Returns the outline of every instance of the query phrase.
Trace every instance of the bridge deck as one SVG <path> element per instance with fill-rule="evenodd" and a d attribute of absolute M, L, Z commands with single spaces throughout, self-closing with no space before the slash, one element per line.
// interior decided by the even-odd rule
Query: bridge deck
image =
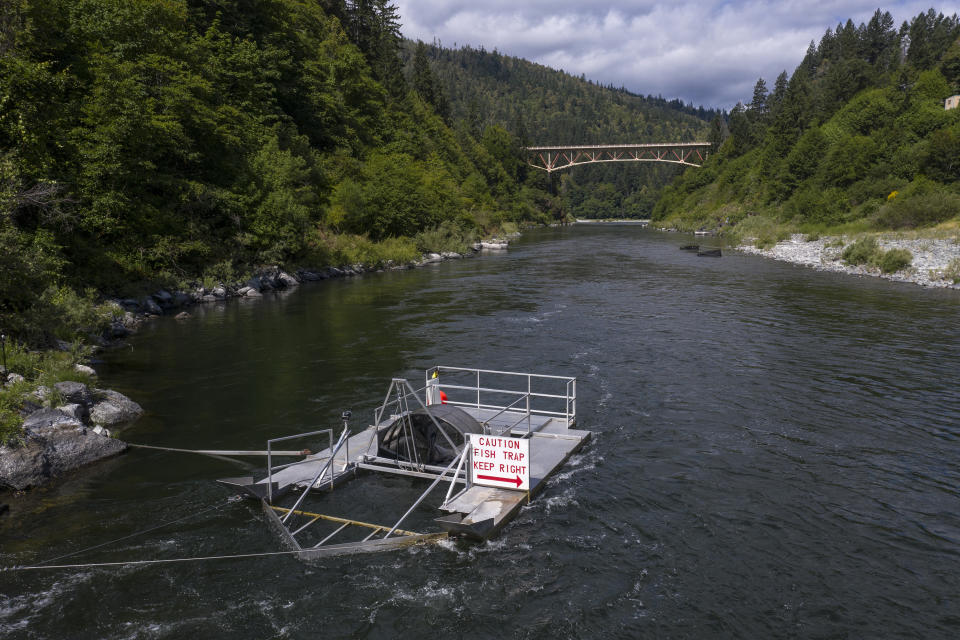
<path fill-rule="evenodd" d="M 675 143 L 651 143 L 596 145 L 560 145 L 524 147 L 528 155 L 527 161 L 530 166 L 550 172 L 584 164 L 602 162 L 663 162 L 698 167 L 706 160 L 708 148 L 713 145 L 706 142 L 677 142 Z"/>

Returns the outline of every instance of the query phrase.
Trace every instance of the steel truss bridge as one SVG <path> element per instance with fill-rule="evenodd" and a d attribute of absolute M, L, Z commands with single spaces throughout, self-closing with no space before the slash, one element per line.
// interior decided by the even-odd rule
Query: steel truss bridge
<path fill-rule="evenodd" d="M 605 162 L 664 162 L 696 167 L 700 167 L 706 159 L 710 143 L 693 142 L 683 143 L 663 143 L 577 146 L 569 145 L 525 147 L 527 163 L 536 168 L 550 172 L 585 164 Z"/>

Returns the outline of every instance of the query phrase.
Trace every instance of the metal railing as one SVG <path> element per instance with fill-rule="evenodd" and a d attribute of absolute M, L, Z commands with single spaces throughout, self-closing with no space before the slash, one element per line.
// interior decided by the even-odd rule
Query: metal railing
<path fill-rule="evenodd" d="M 568 425 L 572 425 L 576 417 L 576 378 L 572 377 L 456 367 L 435 366 L 425 371 L 426 384 L 429 385 L 434 375 L 451 374 L 455 377 L 469 375 L 474 379 L 475 384 L 459 384 L 445 381 L 440 384 L 445 391 L 456 391 L 469 392 L 474 401 L 448 399 L 446 404 L 481 409 L 496 410 L 498 415 L 516 408 L 518 403 L 525 400 L 524 417 L 517 424 L 533 415 L 565 418 Z M 521 383 L 511 388 L 500 388 L 484 385 L 484 376 L 489 377 L 504 376 L 517 379 Z M 533 390 L 535 381 L 541 385 L 550 384 L 552 380 L 554 385 L 562 382 L 565 386 L 564 394 L 539 392 Z M 563 402 L 563 411 L 554 410 L 544 406 L 548 401 Z M 495 404 L 495 396 L 517 396 L 516 400 L 505 404 L 501 401 Z M 526 389 L 521 388 L 524 380 Z"/>

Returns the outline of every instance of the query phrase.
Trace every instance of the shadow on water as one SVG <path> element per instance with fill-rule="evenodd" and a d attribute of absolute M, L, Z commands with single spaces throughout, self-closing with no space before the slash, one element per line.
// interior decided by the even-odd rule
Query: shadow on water
<path fill-rule="evenodd" d="M 355 431 L 366 425 L 393 375 L 420 382 L 423 369 L 435 363 L 577 375 L 579 423 L 598 434 L 496 540 L 479 546 L 455 542 L 397 553 L 329 559 L 314 567 L 283 557 L 151 567 L 3 575 L 0 629 L 13 638 L 315 637 L 389 638 L 427 632 L 463 637 L 956 637 L 960 528 L 960 396 L 957 392 L 960 295 L 830 274 L 728 252 L 719 261 L 678 250 L 689 238 L 622 226 L 594 226 L 531 232 L 504 253 L 425 268 L 308 285 L 286 295 L 198 308 L 189 322 L 158 321 L 135 337 L 130 348 L 109 353 L 100 371 L 104 384 L 128 393 L 143 404 L 148 415 L 123 435 L 128 441 L 181 447 L 262 448 L 266 438 L 337 425 L 341 410 L 353 409 Z M 50 488 L 16 499 L 12 516 L 0 521 L 3 565 L 40 561 L 213 507 L 217 508 L 180 524 L 79 556 L 84 562 L 274 551 L 280 548 L 253 505 L 226 502 L 227 493 L 211 480 L 244 471 L 221 460 L 139 450 L 88 469 Z M 372 479 L 316 502 L 319 507 L 391 523 L 425 486 L 417 481 Z M 439 494 L 414 516 L 426 527 Z"/>

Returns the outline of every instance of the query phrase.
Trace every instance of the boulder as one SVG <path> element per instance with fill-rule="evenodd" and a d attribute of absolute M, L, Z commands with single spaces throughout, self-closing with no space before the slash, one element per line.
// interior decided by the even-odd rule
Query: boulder
<path fill-rule="evenodd" d="M 161 305 L 171 305 L 173 301 L 173 296 L 168 291 L 164 290 L 160 290 L 153 294 L 153 299 L 157 301 Z"/>
<path fill-rule="evenodd" d="M 252 297 L 250 298 L 262 297 L 262 295 L 257 289 L 251 288 L 244 294 L 246 298 L 247 297 Z"/>
<path fill-rule="evenodd" d="M 88 407 L 82 404 L 65 404 L 54 409 L 78 421 L 83 422 L 89 415 Z"/>
<path fill-rule="evenodd" d="M 73 425 L 79 428 L 84 427 L 78 419 L 58 409 L 46 408 L 31 413 L 24 419 L 23 426 L 24 430 L 31 436 L 36 433 L 65 424 Z"/>
<path fill-rule="evenodd" d="M 88 405 L 92 404 L 93 398 L 91 393 L 87 385 L 77 382 L 69 381 L 59 382 L 54 384 L 54 388 L 58 393 L 62 399 L 69 403 Z"/>
<path fill-rule="evenodd" d="M 218 285 L 212 289 L 211 294 L 217 298 L 222 299 L 227 297 L 227 292 L 226 288 L 222 285 Z"/>
<path fill-rule="evenodd" d="M 17 373 L 9 373 L 6 378 L 6 381 L 4 386 L 9 387 L 14 385 L 25 380 L 23 376 Z"/>
<path fill-rule="evenodd" d="M 424 255 L 423 262 L 424 264 L 438 262 L 442 260 L 442 255 L 435 253 L 429 253 Z"/>
<path fill-rule="evenodd" d="M 36 400 L 42 404 L 46 401 L 51 392 L 50 388 L 44 385 L 39 385 L 32 395 Z"/>
<path fill-rule="evenodd" d="M 442 252 L 441 256 L 445 259 L 460 259 L 463 257 L 461 254 L 454 252 Z"/>
<path fill-rule="evenodd" d="M 120 453 L 126 449 L 126 445 L 121 441 L 99 435 L 83 427 L 81 423 L 55 410 L 45 410 L 37 413 L 49 414 L 51 424 L 38 426 L 31 429 L 27 440 L 23 445 L 0 446 L 0 487 L 22 490 L 45 483 L 52 478 L 83 465 Z M 59 414 L 60 418 L 56 418 L 53 414 Z"/>
<path fill-rule="evenodd" d="M 203 295 L 200 299 L 201 302 L 215 302 L 219 300 L 215 295 L 209 294 L 205 294 L 207 295 Z"/>
<path fill-rule="evenodd" d="M 189 319 L 192 317 L 191 314 L 185 311 L 182 311 L 175 316 L 175 320 L 181 321 Z"/>
<path fill-rule="evenodd" d="M 295 287 L 300 284 L 298 280 L 294 277 L 286 272 L 280 271 L 277 276 L 277 279 L 282 286 L 287 287 Z"/>
<path fill-rule="evenodd" d="M 74 371 L 93 377 L 95 377 L 96 373 L 94 369 L 86 365 L 76 364 L 74 367 Z"/>
<path fill-rule="evenodd" d="M 308 270 L 302 270 L 297 272 L 297 276 L 298 275 L 301 281 L 318 281 L 327 279 L 329 276 L 326 274 Z"/>
<path fill-rule="evenodd" d="M 148 297 L 144 301 L 143 306 L 147 312 L 152 315 L 162 315 L 162 308 L 153 299 Z"/>
<path fill-rule="evenodd" d="M 187 293 L 183 292 L 178 292 L 174 294 L 172 303 L 174 307 L 182 307 L 190 303 L 192 300 L 191 296 Z"/>
<path fill-rule="evenodd" d="M 142 407 L 122 394 L 112 390 L 100 390 L 96 393 L 98 397 L 90 412 L 90 419 L 96 425 L 110 427 L 122 426 L 131 423 L 140 417 L 143 413 Z"/>

